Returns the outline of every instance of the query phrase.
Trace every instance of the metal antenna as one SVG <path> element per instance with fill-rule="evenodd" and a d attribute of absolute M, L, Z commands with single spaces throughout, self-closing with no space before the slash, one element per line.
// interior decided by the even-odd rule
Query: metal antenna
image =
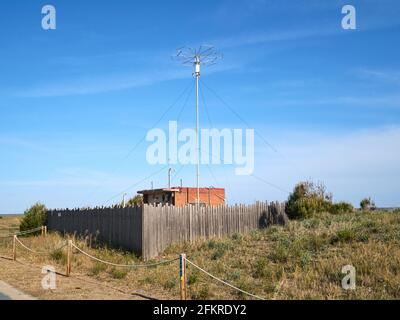
<path fill-rule="evenodd" d="M 171 176 L 172 172 L 176 172 L 175 171 L 174 169 L 170 167 L 168 170 L 168 187 L 170 190 L 171 186 Z"/>
<path fill-rule="evenodd" d="M 182 47 L 178 49 L 174 59 L 181 62 L 183 65 L 192 66 L 194 67 L 193 75 L 196 79 L 196 149 L 197 171 L 196 175 L 197 193 L 197 198 L 196 203 L 198 207 L 200 200 L 199 182 L 200 178 L 200 154 L 199 131 L 199 89 L 200 67 L 202 65 L 214 65 L 219 60 L 223 58 L 222 54 L 218 53 L 213 46 L 209 45 L 202 45 L 196 49 L 188 47 Z"/>

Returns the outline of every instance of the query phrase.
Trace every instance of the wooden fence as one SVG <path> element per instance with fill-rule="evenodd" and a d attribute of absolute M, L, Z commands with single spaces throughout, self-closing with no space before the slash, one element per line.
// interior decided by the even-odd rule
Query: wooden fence
<path fill-rule="evenodd" d="M 142 245 L 142 208 L 138 207 L 130 207 L 126 208 L 103 208 L 93 209 L 55 210 L 49 211 L 47 215 L 47 224 L 48 230 L 58 231 L 64 234 L 76 234 L 77 236 L 90 237 L 93 241 L 107 244 L 113 247 L 119 248 L 134 252 L 141 255 Z"/>
<path fill-rule="evenodd" d="M 190 205 L 183 207 L 145 205 L 141 207 L 118 208 L 114 209 L 106 208 L 87 210 L 54 210 L 48 212 L 48 229 L 66 233 L 75 233 L 79 235 L 92 235 L 98 240 L 111 246 L 133 251 L 145 260 L 156 257 L 168 246 L 173 243 L 193 242 L 200 239 L 229 236 L 235 233 L 245 234 L 252 230 L 272 224 L 285 224 L 287 219 L 284 209 L 284 204 L 276 203 L 258 203 L 251 205 L 217 206 L 213 207 L 209 206 L 197 208 L 196 206 Z"/>

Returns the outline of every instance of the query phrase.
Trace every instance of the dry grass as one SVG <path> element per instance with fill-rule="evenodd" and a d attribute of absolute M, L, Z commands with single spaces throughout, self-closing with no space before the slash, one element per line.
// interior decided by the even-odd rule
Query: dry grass
<path fill-rule="evenodd" d="M 0 216 L 0 236 L 8 235 L 8 234 L 17 232 L 19 231 L 19 227 L 21 216 L 13 215 L 11 216 Z"/>
<path fill-rule="evenodd" d="M 273 226 L 266 230 L 256 230 L 245 236 L 237 235 L 223 239 L 213 239 L 192 244 L 172 245 L 164 252 L 163 259 L 175 258 L 180 252 L 186 252 L 189 259 L 213 274 L 245 290 L 269 299 L 400 299 L 400 212 L 392 213 L 375 212 L 334 215 L 324 214 L 317 218 L 312 218 L 301 221 L 291 221 L 287 227 Z M 159 298 L 172 299 L 179 299 L 179 267 L 177 261 L 168 266 L 132 270 L 105 266 L 75 252 L 73 262 L 73 274 L 100 282 L 126 291 L 142 290 L 148 294 Z M 65 240 L 56 234 L 50 234 L 47 238 L 37 237 L 22 238 L 28 246 L 52 253 L 45 256 L 37 256 L 18 248 L 18 256 L 28 263 L 36 265 L 52 264 L 62 273 L 65 268 L 65 250 L 54 250 Z M 188 265 L 188 283 L 190 298 L 195 299 L 246 299 L 247 297 L 218 283 Z M 142 263 L 134 255 L 106 248 L 88 248 L 83 240 L 77 240 L 78 245 L 98 258 L 123 264 Z M 357 288 L 353 292 L 341 289 L 342 267 L 349 264 L 355 266 Z M 3 241 L 0 245 L 0 255 L 11 254 L 11 243 Z"/>

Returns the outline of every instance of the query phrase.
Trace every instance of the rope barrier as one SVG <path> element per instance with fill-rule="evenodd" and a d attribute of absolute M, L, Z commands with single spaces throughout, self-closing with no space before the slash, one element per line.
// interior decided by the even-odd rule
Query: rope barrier
<path fill-rule="evenodd" d="M 212 278 L 219 282 L 245 294 L 251 296 L 260 300 L 266 300 L 263 298 L 245 291 L 239 288 L 234 286 L 227 282 L 223 280 L 218 278 L 200 267 L 195 264 L 189 260 L 185 258 L 186 261 L 194 267 L 198 269 Z"/>
<path fill-rule="evenodd" d="M 90 258 L 99 262 L 109 265 L 119 267 L 138 268 L 152 267 L 156 266 L 173 262 L 179 260 L 179 258 L 172 259 L 163 261 L 157 263 L 140 265 L 124 264 L 118 264 L 106 261 L 93 256 L 79 248 L 73 242 L 71 245 L 80 252 Z"/>
<path fill-rule="evenodd" d="M 15 236 L 16 241 L 25 249 L 35 254 L 39 254 L 41 255 L 48 254 L 47 252 L 43 252 L 35 251 L 28 247 L 19 240 L 17 236 Z"/>
<path fill-rule="evenodd" d="M 36 251 L 28 247 L 23 243 L 22 242 L 17 236 L 16 238 L 17 242 L 24 248 L 29 251 L 35 254 L 42 254 L 40 255 L 50 254 L 50 252 L 42 252 Z M 67 246 L 67 242 L 66 240 L 63 244 L 56 248 L 52 249 L 53 251 L 60 250 L 66 246 Z"/>
<path fill-rule="evenodd" d="M 116 267 L 135 268 L 144 268 L 157 266 L 171 263 L 180 259 L 180 257 L 168 260 L 161 261 L 156 263 L 148 264 L 137 265 L 131 264 L 119 264 L 103 260 L 92 255 L 79 248 L 78 246 L 71 241 L 69 241 L 70 247 L 68 248 L 74 248 L 87 257 L 94 260 L 104 264 L 109 265 Z M 213 275 L 191 261 L 184 257 L 183 260 L 187 262 L 191 265 L 207 275 L 213 279 L 231 288 L 242 293 L 260 300 L 264 300 L 266 299 L 251 293 L 250 293 L 235 286 Z M 32 253 L 42 255 L 50 254 L 50 252 L 42 252 L 36 251 L 32 249 L 27 246 L 19 239 L 17 234 L 13 235 L 16 242 L 17 242 L 26 250 Z M 52 250 L 59 250 L 63 248 L 68 245 L 68 241 L 65 241 L 62 245 Z M 37 228 L 24 232 L 24 234 L 35 232 L 42 228 Z"/>
<path fill-rule="evenodd" d="M 8 238 L 16 236 L 24 235 L 37 232 L 42 230 L 40 229 L 43 227 L 39 227 L 37 228 L 25 231 L 19 232 L 17 233 L 4 236 L 0 236 L 0 238 Z"/>

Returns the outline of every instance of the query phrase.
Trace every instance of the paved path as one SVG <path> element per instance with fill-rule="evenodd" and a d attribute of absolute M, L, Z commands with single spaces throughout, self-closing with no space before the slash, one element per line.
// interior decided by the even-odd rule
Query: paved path
<path fill-rule="evenodd" d="M 3 300 L 11 300 L 11 298 L 7 296 L 2 294 L 1 292 L 0 294 L 0 301 Z"/>
<path fill-rule="evenodd" d="M 27 295 L 11 286 L 8 284 L 2 281 L 0 281 L 0 300 L 34 300 L 36 299 L 31 296 Z"/>

